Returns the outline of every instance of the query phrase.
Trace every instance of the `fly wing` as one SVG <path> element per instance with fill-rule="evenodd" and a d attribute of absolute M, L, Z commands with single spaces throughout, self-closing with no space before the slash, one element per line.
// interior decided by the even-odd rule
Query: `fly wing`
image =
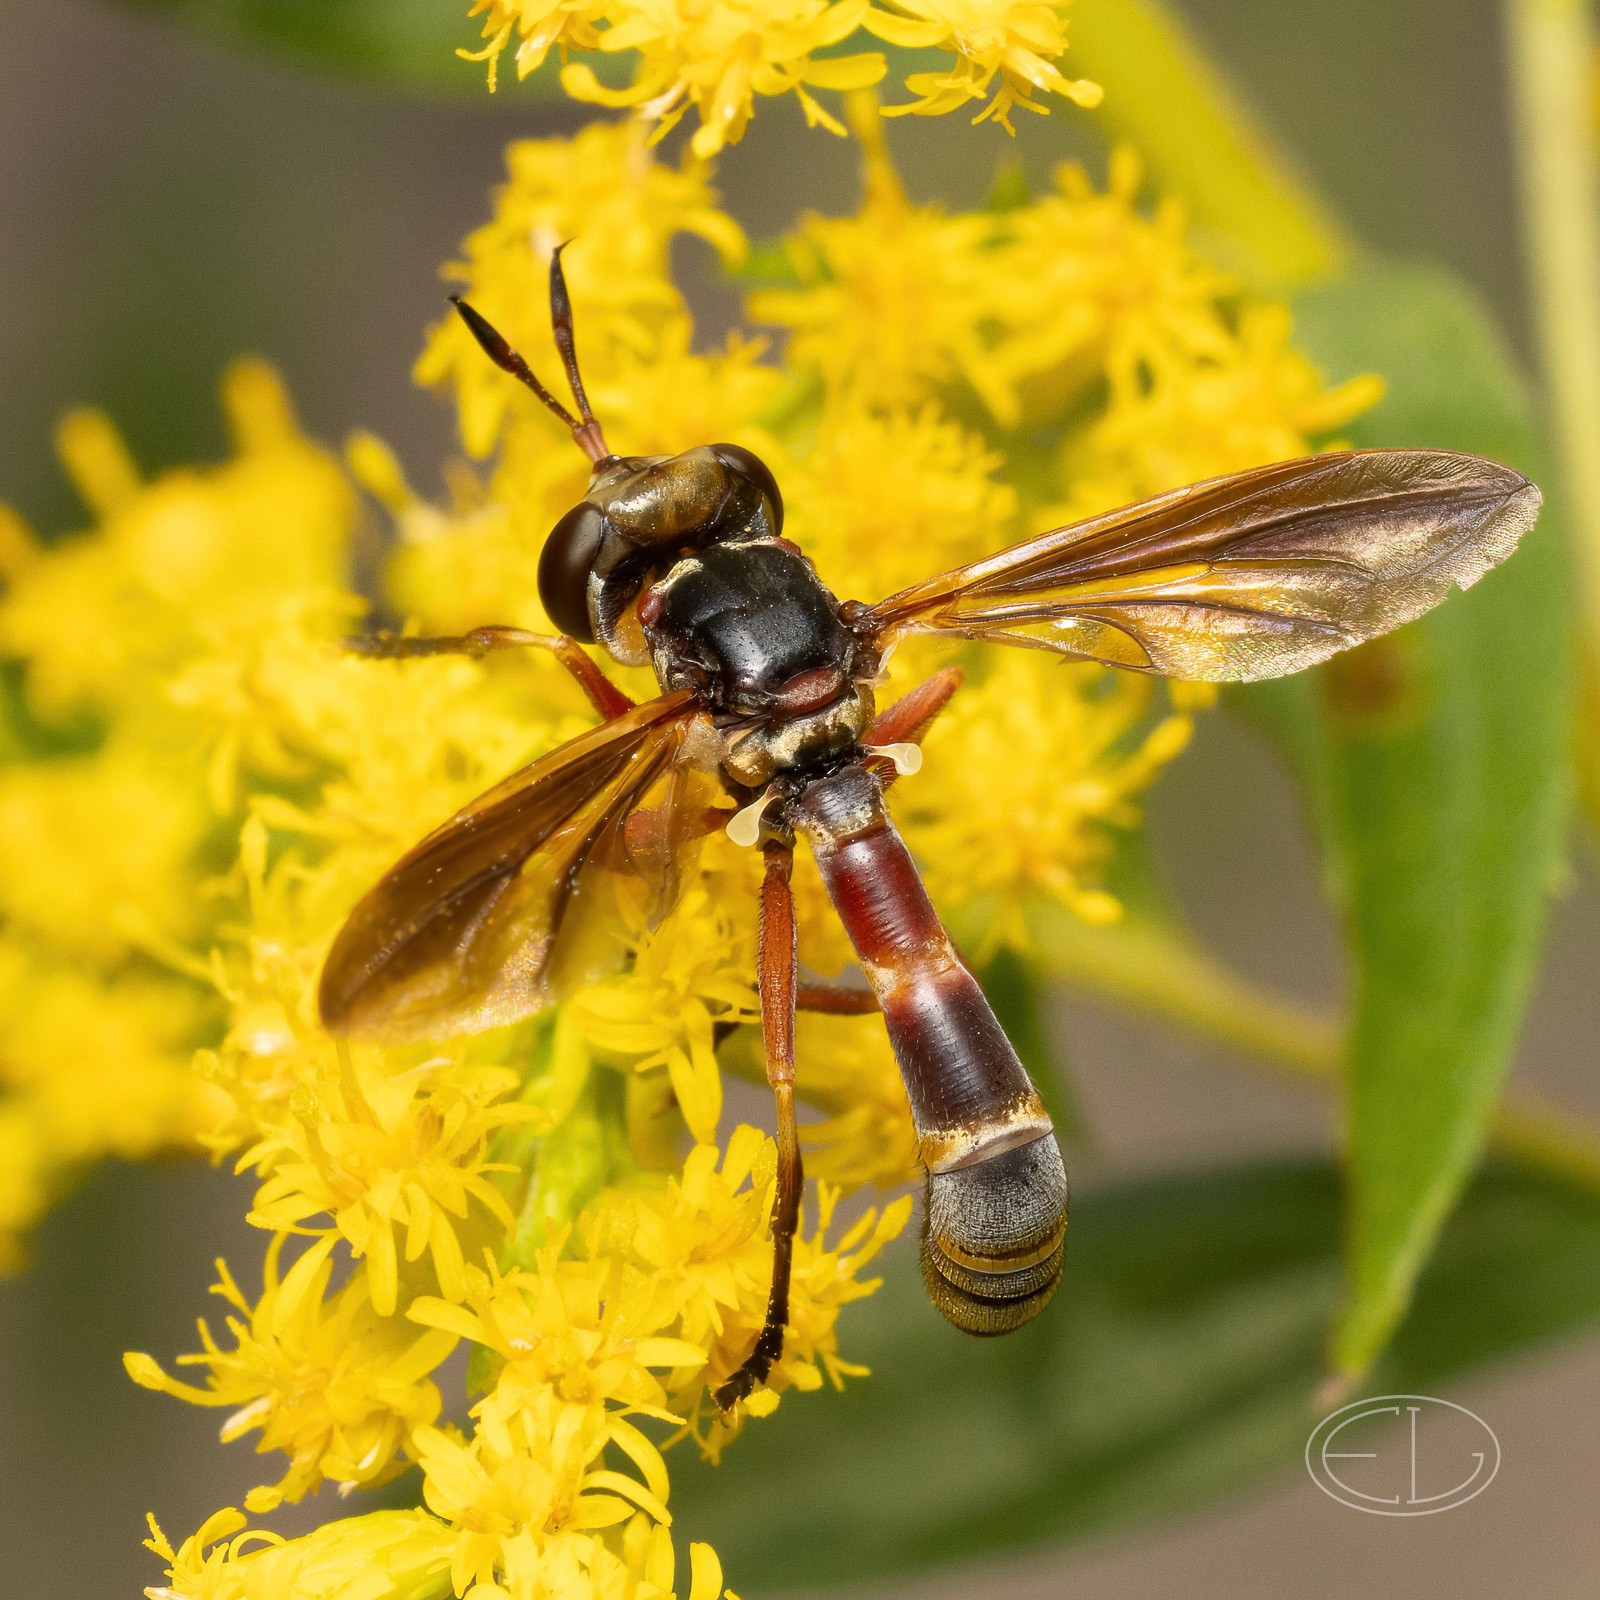
<path fill-rule="evenodd" d="M 673 766 L 648 797 L 627 819 L 622 838 L 628 872 L 639 882 L 643 896 L 643 919 L 649 927 L 659 926 L 677 903 L 684 878 L 697 864 L 702 840 L 726 824 L 733 813 L 720 803 L 727 795 L 711 773 L 686 761 Z"/>
<path fill-rule="evenodd" d="M 1026 541 L 894 595 L 870 609 L 865 620 L 883 644 L 910 630 L 1025 645 L 1134 670 L 1207 681 L 1247 681 L 1290 674 L 1411 620 L 1441 601 L 1453 585 L 1465 589 L 1509 555 L 1535 519 L 1542 497 L 1519 473 L 1479 457 L 1442 451 L 1385 450 L 1335 453 L 1280 463 L 1181 489 Z"/>
<path fill-rule="evenodd" d="M 550 966 L 558 935 L 577 901 L 594 894 L 596 870 L 629 868 L 624 832 L 628 816 L 671 774 L 695 714 L 691 696 L 679 692 L 636 707 L 576 738 L 508 778 L 459 812 L 416 846 L 359 901 L 332 944 L 319 984 L 322 1022 L 336 1034 L 394 1043 L 477 1031 L 518 1021 L 548 1004 Z"/>

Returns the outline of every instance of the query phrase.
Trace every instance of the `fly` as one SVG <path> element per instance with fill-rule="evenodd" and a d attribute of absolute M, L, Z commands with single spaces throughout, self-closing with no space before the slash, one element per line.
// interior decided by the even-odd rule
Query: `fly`
<path fill-rule="evenodd" d="M 1127 670 L 1218 683 L 1291 674 L 1411 620 L 1506 558 L 1536 517 L 1541 493 L 1518 472 L 1471 455 L 1425 450 L 1348 451 L 1283 462 L 1184 488 L 1032 538 L 872 604 L 837 600 L 783 529 L 783 497 L 770 469 L 747 449 L 719 442 L 668 457 L 612 454 L 580 381 L 569 300 L 558 251 L 549 270 L 553 331 L 577 413 L 567 410 L 489 323 L 461 299 L 454 304 L 486 354 L 561 418 L 592 465 L 587 496 L 552 529 L 538 565 L 538 594 L 560 635 L 490 626 L 453 638 L 371 637 L 354 646 L 375 657 L 547 648 L 573 673 L 602 719 L 597 726 L 509 777 L 421 841 L 357 904 L 334 941 L 319 982 L 320 1016 L 333 1034 L 390 1043 L 508 1025 L 545 1007 L 559 987 L 563 929 L 594 873 L 629 873 L 652 879 L 670 905 L 674 862 L 695 836 L 719 826 L 761 850 L 759 993 L 767 1076 L 776 1100 L 778 1158 L 771 1285 L 764 1326 L 744 1363 L 716 1392 L 726 1409 L 764 1381 L 782 1350 L 803 1171 L 794 1114 L 795 1010 L 881 1011 L 906 1088 L 926 1177 L 921 1263 L 932 1302 L 957 1327 L 979 1336 L 1010 1332 L 1042 1311 L 1061 1279 L 1069 1189 L 1049 1115 L 974 977 L 948 938 L 884 802 L 886 788 L 919 765 L 921 737 L 962 682 L 947 668 L 881 711 L 873 698 L 889 648 L 909 633 L 1018 645 Z M 796 839 L 804 837 L 859 960 L 865 987 L 801 983 L 790 881 Z M 597 644 L 618 663 L 653 666 L 661 695 L 636 704 L 611 683 L 579 643 Z"/>

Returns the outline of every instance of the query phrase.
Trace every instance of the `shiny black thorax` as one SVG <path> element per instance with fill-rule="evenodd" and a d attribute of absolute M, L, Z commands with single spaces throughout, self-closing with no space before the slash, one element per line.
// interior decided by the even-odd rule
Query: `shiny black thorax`
<path fill-rule="evenodd" d="M 782 772 L 800 772 L 852 749 L 872 720 L 872 692 L 862 680 L 859 641 L 841 619 L 839 602 L 821 581 L 808 560 L 786 540 L 766 539 L 712 544 L 679 562 L 649 589 L 639 610 L 661 687 L 696 691 L 725 738 L 722 773 L 740 787 L 757 789 Z"/>
<path fill-rule="evenodd" d="M 853 662 L 855 639 L 839 620 L 838 604 L 806 559 L 784 543 L 774 540 L 714 545 L 679 563 L 657 586 L 660 603 L 646 629 L 663 689 L 694 688 L 708 693 L 714 710 L 756 714 L 779 702 L 786 687 L 811 673 L 835 676 L 834 693 L 841 689 Z"/>

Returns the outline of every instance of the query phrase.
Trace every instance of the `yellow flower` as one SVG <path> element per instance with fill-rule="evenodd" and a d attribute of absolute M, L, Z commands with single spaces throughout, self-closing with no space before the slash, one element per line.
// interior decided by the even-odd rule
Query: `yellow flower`
<path fill-rule="evenodd" d="M 29 699 L 49 719 L 85 708 L 137 718 L 163 715 L 163 678 L 174 663 L 261 624 L 286 595 L 303 596 L 340 585 L 353 507 L 351 492 L 330 456 L 300 435 L 281 383 L 264 364 L 244 361 L 231 368 L 223 383 L 223 405 L 237 453 L 219 469 L 173 471 L 146 485 L 107 419 L 95 412 L 75 412 L 63 422 L 58 441 L 64 462 L 99 523 L 94 533 L 64 540 L 19 575 L 0 606 L 0 647 L 27 660 Z"/>
<path fill-rule="evenodd" d="M 987 214 L 948 215 L 936 204 L 913 206 L 906 197 L 879 141 L 869 145 L 866 201 L 857 217 L 830 219 L 808 215 L 784 245 L 801 287 L 757 291 L 747 301 L 751 318 L 792 330 L 784 358 L 791 367 L 816 369 L 830 389 L 876 407 L 909 407 L 962 379 L 987 398 L 989 388 L 983 327 L 987 304 L 994 296 L 989 258 L 998 223 Z"/>
<path fill-rule="evenodd" d="M 539 1116 L 533 1107 L 498 1099 L 516 1085 L 515 1075 L 502 1069 L 457 1067 L 447 1060 L 428 1062 L 408 1071 L 385 1072 L 363 1052 L 353 1056 L 341 1049 L 338 1063 L 315 1088 L 296 1094 L 292 1117 L 268 1129 L 238 1163 L 263 1175 L 249 1220 L 274 1232 L 291 1229 L 318 1236 L 302 1261 L 324 1260 L 341 1236 L 367 1265 L 373 1309 L 385 1318 L 396 1312 L 402 1267 L 428 1255 L 441 1292 L 455 1300 L 464 1292 L 461 1226 L 468 1221 L 471 1200 L 507 1229 L 513 1220 L 503 1197 L 486 1176 L 498 1167 L 485 1158 L 491 1136 L 501 1126 Z M 323 1214 L 332 1220 L 325 1228 L 314 1224 Z"/>
<path fill-rule="evenodd" d="M 895 1189 L 913 1180 L 920 1172 L 916 1137 L 903 1083 L 880 1015 L 844 1016 L 801 1011 L 796 1026 L 797 1096 L 821 1116 L 799 1126 L 807 1177 L 849 1194 L 866 1186 Z M 733 1037 L 719 1054 L 723 1066 L 751 1083 L 766 1083 L 760 1031 L 750 1028 Z M 802 936 L 802 959 L 812 968 L 832 975 L 831 962 L 816 958 L 815 941 L 808 947 Z M 816 912 L 817 925 L 830 928 L 839 943 L 838 920 L 830 905 Z M 807 922 L 800 902 L 802 935 Z M 840 967 L 847 953 L 839 951 Z"/>
<path fill-rule="evenodd" d="M 452 1558 L 452 1578 L 457 1595 L 504 1580 L 510 1587 L 520 1566 L 532 1575 L 541 1567 L 569 1568 L 562 1591 L 582 1593 L 586 1581 L 599 1589 L 607 1571 L 622 1565 L 596 1532 L 626 1522 L 633 1513 L 632 1499 L 645 1499 L 656 1521 L 666 1522 L 667 1512 L 642 1486 L 604 1469 L 581 1471 L 601 1442 L 570 1430 L 557 1440 L 527 1437 L 519 1427 L 498 1438 L 482 1434 L 469 1444 L 436 1429 L 423 1430 L 417 1439 L 424 1472 L 424 1495 L 430 1510 L 460 1529 Z M 629 1486 L 629 1495 L 613 1492 L 618 1479 Z"/>
<path fill-rule="evenodd" d="M 793 510 L 786 527 L 835 589 L 858 598 L 875 599 L 1004 545 L 1015 534 L 1016 490 L 999 478 L 1005 461 L 981 436 L 954 423 L 927 401 L 911 410 L 881 413 L 844 399 L 821 419 L 814 447 L 784 480 Z"/>
<path fill-rule="evenodd" d="M 452 1558 L 461 1542 L 449 1527 L 423 1511 L 382 1511 L 328 1523 L 302 1538 L 290 1540 L 263 1530 L 244 1531 L 247 1519 L 231 1508 L 216 1513 L 175 1551 L 152 1518 L 148 1547 L 168 1563 L 169 1584 L 145 1590 L 149 1600 L 443 1600 L 457 1590 L 452 1578 Z M 480 1584 L 469 1590 L 471 1600 L 543 1600 L 556 1594 L 577 1600 L 674 1600 L 674 1566 L 670 1538 L 639 1516 L 624 1531 L 618 1555 L 592 1537 L 574 1536 L 547 1561 L 527 1538 L 508 1540 L 509 1560 L 500 1581 Z M 721 1566 L 710 1546 L 697 1543 L 689 1548 L 690 1580 L 686 1600 L 719 1600 L 723 1593 Z"/>
<path fill-rule="evenodd" d="M 628 1418 L 641 1414 L 672 1421 L 658 1369 L 698 1369 L 705 1351 L 656 1331 L 661 1318 L 649 1289 L 614 1260 L 562 1260 L 558 1246 L 545 1248 L 534 1272 L 469 1271 L 466 1307 L 424 1298 L 411 1308 L 412 1319 L 470 1339 L 495 1357 L 494 1385 L 473 1409 L 476 1431 L 470 1439 L 428 1426 L 415 1434 L 428 1507 L 460 1530 L 451 1559 L 456 1592 L 523 1594 L 607 1592 L 627 1574 L 669 1590 L 672 1572 L 667 1469 L 658 1449 Z M 620 1549 L 597 1535 L 623 1527 Z M 607 1449 L 613 1450 L 632 1471 L 606 1465 Z"/>
<path fill-rule="evenodd" d="M 634 941 L 630 971 L 617 978 L 576 991 L 566 1011 L 593 1049 L 603 1057 L 641 1074 L 664 1068 L 690 1132 L 703 1144 L 714 1141 L 721 1110 L 721 1084 L 713 1047 L 717 1027 L 752 1022 L 760 1015 L 754 986 L 755 932 L 751 918 L 737 919 L 698 885 L 687 889 L 669 917 L 654 929 L 641 932 Z"/>
<path fill-rule="evenodd" d="M 193 892 L 214 820 L 206 803 L 204 765 L 193 758 L 183 765 L 154 759 L 151 751 L 131 748 L 43 764 L 0 768 L 0 914 L 17 935 L 101 966 L 112 967 L 152 936 L 181 943 L 197 936 L 206 911 Z M 80 841 L 101 833 L 101 848 L 85 854 Z M 114 819 L 139 817 L 138 827 L 116 827 Z"/>
<path fill-rule="evenodd" d="M 218 817 L 235 803 L 228 772 L 281 770 L 274 739 L 257 725 L 239 737 L 240 719 L 198 717 L 176 688 L 185 673 L 240 677 L 239 661 L 257 650 L 285 604 L 313 611 L 341 575 L 355 500 L 331 457 L 300 435 L 281 385 L 261 363 L 238 362 L 224 378 L 223 404 L 236 451 L 223 465 L 143 479 L 112 425 L 96 412 L 74 412 L 60 428 L 60 453 L 94 520 L 92 530 L 39 547 L 11 514 L 1 515 L 0 561 L 9 585 L 0 603 L 0 648 L 24 662 L 22 732 L 37 748 L 0 769 L 0 1017 L 0 1122 L 8 1142 L 32 1141 L 28 1155 L 10 1163 L 0 1206 L 0 1260 L 20 1259 L 19 1235 L 91 1160 L 113 1152 L 132 1157 L 213 1138 L 227 1115 L 226 1097 L 188 1070 L 194 1045 L 214 1031 L 221 1006 L 202 959 L 224 911 L 212 880 L 226 860 L 227 828 Z"/>
<path fill-rule="evenodd" d="M 148 1600 L 444 1600 L 449 1593 L 451 1531 L 422 1511 L 384 1511 L 328 1522 L 303 1538 L 291 1540 L 264 1530 L 245 1531 L 248 1519 L 229 1507 L 214 1514 L 175 1551 L 153 1519 L 147 1547 L 167 1562 L 168 1584 L 145 1589 Z"/>
<path fill-rule="evenodd" d="M 1118 398 L 1138 391 L 1147 362 L 1165 359 L 1177 364 L 1215 359 L 1227 349 L 1238 285 L 1188 244 L 1182 207 L 1171 201 L 1161 202 L 1147 216 L 1139 206 L 1144 173 L 1134 152 L 1124 146 L 1113 151 L 1105 191 L 1097 192 L 1081 165 L 1065 164 L 1054 173 L 1054 187 L 1030 205 L 1006 212 L 1002 259 L 996 262 L 996 282 L 1007 286 L 993 307 L 993 386 L 1008 398 L 994 414 L 1003 422 L 1031 427 L 1058 419 L 1096 382 L 1105 381 Z"/>
<path fill-rule="evenodd" d="M 1022 912 L 1031 893 L 1041 890 L 1061 900 L 1088 922 L 1107 922 L 1120 915 L 1120 905 L 1094 881 L 1094 869 L 1110 850 L 1106 826 L 1133 827 L 1139 818 L 1133 799 L 1184 746 L 1193 727 L 1190 716 L 1175 710 L 1138 734 L 1158 691 L 1151 679 L 1057 660 L 1038 652 L 999 652 L 983 681 L 968 685 L 928 733 L 925 765 L 918 782 L 895 791 L 896 812 L 936 899 L 958 904 L 993 903 L 996 935 L 1021 943 Z M 1029 752 L 1025 763 L 1014 759 L 1019 748 Z"/>
<path fill-rule="evenodd" d="M 469 15 L 473 17 L 488 13 L 483 26 L 484 46 L 478 51 L 458 50 L 462 59 L 487 61 L 490 92 L 496 89 L 498 60 L 516 33 L 520 40 L 514 58 L 519 79 L 540 68 L 552 48 L 597 49 L 601 41 L 593 23 L 606 12 L 605 0 L 475 0 Z"/>
<path fill-rule="evenodd" d="M 723 1153 L 709 1143 L 695 1146 L 678 1176 L 646 1180 L 604 1191 L 580 1220 L 578 1236 L 589 1259 L 618 1258 L 641 1274 L 655 1310 L 644 1320 L 705 1354 L 703 1365 L 667 1390 L 671 1409 L 691 1418 L 704 1447 L 715 1456 L 740 1423 L 715 1414 L 708 1396 L 734 1372 L 749 1353 L 763 1322 L 771 1276 L 771 1244 L 767 1236 L 776 1170 L 775 1144 L 753 1127 L 736 1128 Z M 903 1228 L 911 1212 L 909 1196 L 893 1202 L 881 1215 L 869 1209 L 833 1246 L 824 1242 L 837 1195 L 818 1190 L 816 1225 L 796 1234 L 789 1324 L 783 1352 L 762 1390 L 744 1406 L 748 1415 L 769 1415 L 786 1389 L 810 1390 L 864 1371 L 839 1358 L 835 1323 L 841 1306 L 872 1292 L 878 1283 L 856 1275 Z"/>
<path fill-rule="evenodd" d="M 569 140 L 521 141 L 507 149 L 509 181 L 496 195 L 496 215 L 465 240 L 465 260 L 446 269 L 475 306 L 536 363 L 550 343 L 545 284 L 551 250 L 571 239 L 563 259 L 582 343 L 585 378 L 597 397 L 615 371 L 648 368 L 665 340 L 686 323 L 687 310 L 667 271 L 669 246 L 681 233 L 700 237 L 731 265 L 743 255 L 746 240 L 738 224 L 718 209 L 703 168 L 674 169 L 652 160 L 637 123 L 596 124 Z M 415 373 L 420 383 L 452 385 L 464 441 L 473 455 L 487 455 L 499 436 L 509 410 L 532 434 L 536 452 L 571 489 L 566 505 L 581 499 L 587 473 L 560 426 L 517 382 L 488 363 L 460 320 L 451 314 L 434 329 Z"/>
<path fill-rule="evenodd" d="M 224 1443 L 259 1429 L 258 1452 L 281 1451 L 289 1457 L 289 1468 L 277 1484 L 252 1490 L 245 1503 L 252 1512 L 268 1511 L 332 1481 L 347 1489 L 384 1483 L 404 1469 L 407 1440 L 438 1416 L 442 1401 L 431 1375 L 456 1345 L 456 1335 L 435 1330 L 421 1332 L 403 1320 L 380 1317 L 373 1311 L 365 1275 L 357 1275 L 329 1299 L 326 1293 L 333 1265 L 324 1255 L 309 1274 L 297 1265 L 281 1278 L 278 1265 L 286 1236 L 278 1235 L 268 1249 L 261 1300 L 252 1308 L 221 1261 L 215 1292 L 234 1310 L 226 1320 L 236 1348 L 224 1352 L 201 1321 L 202 1354 L 180 1357 L 179 1364 L 210 1368 L 204 1389 L 167 1376 L 147 1354 L 128 1354 L 124 1363 L 136 1383 L 203 1405 L 233 1408 L 220 1433 Z"/>
<path fill-rule="evenodd" d="M 918 1172 L 917 1143 L 902 1080 L 880 1017 L 839 1017 L 810 1013 L 798 1019 L 796 1048 L 801 1097 L 825 1115 L 800 1129 L 808 1174 L 848 1192 L 868 1184 L 891 1188 L 912 1180 Z"/>
<path fill-rule="evenodd" d="M 516 34 L 521 39 L 515 56 L 519 77 L 539 68 L 551 48 L 637 54 L 632 81 L 624 88 L 607 88 L 587 63 L 570 63 L 562 69 L 561 84 L 574 98 L 602 105 L 635 107 L 658 125 L 652 138 L 659 139 L 692 108 L 699 121 L 691 146 L 696 157 L 706 158 L 743 136 L 757 97 L 795 93 L 809 122 L 843 134 L 843 127 L 816 101 L 811 89 L 846 90 L 878 82 L 886 68 L 881 53 L 817 57 L 858 30 L 867 13 L 867 0 L 477 0 L 472 15 L 485 13 L 483 49 L 461 55 L 488 61 L 492 91 L 497 59 Z"/>
<path fill-rule="evenodd" d="M 639 1282 L 625 1282 L 615 1261 L 565 1259 L 554 1244 L 538 1252 L 536 1272 L 468 1268 L 464 1306 L 426 1296 L 412 1303 L 410 1319 L 470 1340 L 492 1354 L 496 1363 L 494 1388 L 473 1410 L 490 1431 L 501 1432 L 519 1417 L 531 1421 L 552 1401 L 596 1413 L 587 1419 L 598 1442 L 582 1469 L 609 1443 L 618 1444 L 642 1472 L 646 1486 L 664 1499 L 665 1471 L 657 1451 L 621 1419 L 630 1414 L 666 1415 L 667 1394 L 655 1371 L 665 1368 L 699 1369 L 706 1359 L 703 1349 L 661 1334 L 662 1318 Z"/>
<path fill-rule="evenodd" d="M 130 1158 L 145 1158 L 166 1144 L 194 1138 L 223 1112 L 216 1098 L 188 1069 L 189 1047 L 215 1010 L 190 986 L 149 970 L 129 970 L 109 979 L 6 939 L 0 939 L 0 1088 L 13 1106 L 26 1106 L 30 1123 L 61 1183 L 77 1164 L 113 1153 Z"/>
<path fill-rule="evenodd" d="M 621 90 L 605 89 L 587 64 L 575 62 L 562 70 L 562 85 L 575 98 L 605 105 L 638 107 L 658 124 L 654 138 L 662 137 L 692 105 L 700 123 L 690 143 L 694 155 L 704 160 L 742 137 L 753 110 L 755 95 L 796 94 L 808 122 L 842 135 L 845 128 L 820 105 L 808 89 L 849 90 L 877 83 L 886 67 L 878 52 L 818 59 L 813 53 L 840 43 L 861 25 L 867 13 L 866 0 L 635 0 L 607 7 L 611 21 L 599 40 L 602 51 L 636 50 L 641 62 L 632 84 Z"/>
<path fill-rule="evenodd" d="M 591 387 L 592 397 L 607 417 L 608 434 L 614 430 L 618 448 L 637 454 L 676 453 L 683 439 L 730 440 L 781 459 L 782 444 L 769 427 L 758 421 L 780 397 L 784 376 L 767 359 L 769 342 L 734 332 L 723 349 L 700 355 L 689 349 L 693 328 L 686 317 L 666 327 L 650 360 Z"/>
<path fill-rule="evenodd" d="M 481 49 L 457 51 L 464 59 L 487 61 L 490 91 L 495 89 L 498 59 L 515 39 L 518 77 L 542 67 L 551 51 L 634 55 L 633 76 L 623 88 L 604 85 L 588 62 L 568 62 L 559 73 L 562 85 L 573 98 L 602 105 L 634 108 L 657 125 L 652 139 L 659 139 L 692 108 L 699 122 L 690 146 L 696 158 L 708 158 L 743 136 L 758 97 L 795 93 L 808 123 L 842 135 L 846 130 L 809 91 L 851 91 L 878 83 L 888 68 L 880 51 L 822 55 L 863 29 L 897 49 L 946 51 L 954 58 L 944 70 L 912 73 L 904 81 L 917 100 L 884 113 L 934 115 L 986 100 L 973 122 L 992 119 L 1012 133 L 1010 114 L 1017 107 L 1044 114 L 1050 107 L 1035 95 L 1059 95 L 1085 108 L 1099 105 L 1103 91 L 1091 81 L 1067 79 L 1055 64 L 1067 48 L 1063 0 L 880 0 L 881 9 L 865 0 L 475 0 L 469 15 L 484 17 Z"/>
<path fill-rule="evenodd" d="M 920 98 L 911 105 L 886 108 L 885 114 L 939 115 L 987 97 L 998 75 L 1000 88 L 972 121 L 992 119 L 1013 134 L 1010 112 L 1017 107 L 1044 114 L 1049 107 L 1033 98 L 1035 92 L 1060 95 L 1087 109 L 1097 106 L 1104 96 L 1100 86 L 1087 80 L 1068 80 L 1054 64 L 1066 49 L 1064 4 L 1041 0 L 879 0 L 890 9 L 869 11 L 864 26 L 887 42 L 908 49 L 933 48 L 953 52 L 956 59 L 945 71 L 911 74 L 905 86 Z"/>
<path fill-rule="evenodd" d="M 1307 440 L 1332 434 L 1381 398 L 1382 382 L 1369 373 L 1327 390 L 1313 366 L 1290 345 L 1291 321 L 1284 306 L 1249 307 L 1240 320 L 1236 335 L 1204 359 L 1183 360 L 1156 353 L 1143 366 L 1143 381 L 1117 396 L 1103 417 L 1064 446 L 1061 473 L 1071 498 L 1049 515 L 1058 520 L 1101 512 L 1142 497 L 1250 466 L 1304 454 Z"/>
<path fill-rule="evenodd" d="M 1137 159 L 1125 148 L 1113 153 L 1108 189 L 1097 194 L 1080 166 L 1060 167 L 1053 192 L 1009 211 L 948 217 L 938 205 L 911 206 L 878 139 L 867 140 L 866 201 L 855 218 L 808 218 L 785 243 L 801 288 L 766 290 L 750 297 L 751 316 L 791 328 L 787 360 L 818 369 L 828 384 L 876 407 L 900 407 L 968 385 L 999 424 L 1009 429 L 1059 423 L 1097 383 L 1108 382 L 1117 397 L 1138 392 L 1146 362 L 1165 358 L 1176 364 L 1223 357 L 1232 343 L 1229 306 L 1237 286 L 1187 246 L 1181 209 L 1169 204 L 1147 217 L 1136 207 L 1143 176 Z"/>

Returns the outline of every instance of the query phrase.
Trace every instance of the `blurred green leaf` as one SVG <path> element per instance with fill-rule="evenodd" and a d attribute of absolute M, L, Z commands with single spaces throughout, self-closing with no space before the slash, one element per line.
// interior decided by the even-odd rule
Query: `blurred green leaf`
<path fill-rule="evenodd" d="M 785 240 L 780 237 L 753 241 L 745 257 L 735 266 L 724 270 L 726 280 L 742 289 L 780 288 L 791 289 L 800 287 L 802 282 Z"/>
<path fill-rule="evenodd" d="M 1049 1538 L 1071 1538 L 1181 1509 L 1297 1461 L 1315 1419 L 1326 1324 L 1340 1294 L 1339 1179 L 1331 1166 L 1249 1168 L 1160 1180 L 1088 1197 L 1075 1207 L 1064 1288 L 1045 1316 L 1006 1340 L 974 1342 L 944 1324 L 923 1297 L 911 1250 L 893 1251 L 886 1287 L 844 1321 L 844 1353 L 874 1370 L 844 1392 L 788 1397 L 772 1419 L 751 1424 L 719 1469 L 673 1458 L 673 1509 L 680 1534 L 713 1541 L 738 1593 L 875 1578 Z M 1600 1318 L 1600 1199 L 1522 1172 L 1495 1168 L 1475 1182 L 1445 1231 L 1407 1324 L 1375 1378 L 1387 1390 L 1436 1391 L 1461 1370 Z"/>
<path fill-rule="evenodd" d="M 1556 517 L 1551 506 L 1510 562 L 1418 623 L 1299 677 L 1245 691 L 1242 703 L 1264 716 L 1297 767 L 1316 817 L 1329 889 L 1344 915 L 1354 965 L 1347 1082 L 1349 1285 L 1334 1337 L 1333 1364 L 1350 1377 L 1367 1369 L 1403 1316 L 1415 1277 L 1482 1147 L 1520 1026 L 1564 841 L 1572 696 L 1566 573 Z M 1381 270 L 1307 294 L 1297 304 L 1298 342 L 1336 379 L 1376 368 L 1388 382 L 1387 398 L 1349 431 L 1359 446 L 1444 446 L 1490 456 L 1549 484 L 1527 399 L 1493 326 L 1472 296 L 1448 278 L 1420 271 Z"/>
<path fill-rule="evenodd" d="M 491 98 L 486 89 L 486 67 L 457 58 L 457 48 L 480 48 L 479 21 L 469 18 L 470 0 L 271 0 L 123 0 L 123 4 L 165 17 L 227 42 L 298 57 L 322 66 L 430 93 L 447 93 L 480 102 L 487 108 L 517 105 L 523 92 L 552 97 L 559 93 L 553 61 L 524 81 L 520 94 L 505 93 L 518 87 L 514 65 L 504 58 L 499 78 L 502 92 Z"/>

